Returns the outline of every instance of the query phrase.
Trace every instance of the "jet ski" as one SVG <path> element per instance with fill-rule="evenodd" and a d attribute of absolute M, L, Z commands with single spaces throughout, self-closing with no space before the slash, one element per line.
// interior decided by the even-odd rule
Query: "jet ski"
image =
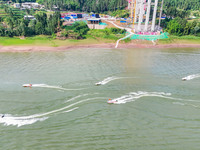
<path fill-rule="evenodd" d="M 188 79 L 186 78 L 182 78 L 182 81 L 186 81 Z"/>
<path fill-rule="evenodd" d="M 110 99 L 106 102 L 109 104 L 117 104 L 118 102 L 118 100 L 112 100 Z"/>
<path fill-rule="evenodd" d="M 102 83 L 100 82 L 94 84 L 97 86 L 102 85 Z"/>
<path fill-rule="evenodd" d="M 21 86 L 26 87 L 32 87 L 32 84 L 24 84 Z"/>

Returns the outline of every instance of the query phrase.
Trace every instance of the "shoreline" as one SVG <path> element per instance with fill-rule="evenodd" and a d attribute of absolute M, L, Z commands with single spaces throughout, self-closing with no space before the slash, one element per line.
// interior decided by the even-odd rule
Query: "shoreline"
<path fill-rule="evenodd" d="M 31 52 L 52 51 L 63 51 L 75 49 L 86 48 L 104 48 L 115 49 L 115 43 L 104 43 L 100 44 L 96 44 L 80 45 L 82 44 L 74 45 L 53 47 L 51 46 L 38 46 L 30 45 L 12 46 L 0 46 L 0 52 Z M 135 48 L 172 48 L 200 48 L 200 44 L 176 44 L 178 43 L 172 44 L 158 44 L 154 45 L 152 44 L 148 44 L 124 43 L 125 44 L 120 43 L 117 49 L 121 49 L 128 48 L 126 49 Z"/>

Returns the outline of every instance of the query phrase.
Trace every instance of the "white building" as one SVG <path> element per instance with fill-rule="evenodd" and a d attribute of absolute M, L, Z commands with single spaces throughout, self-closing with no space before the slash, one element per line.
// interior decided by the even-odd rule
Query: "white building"
<path fill-rule="evenodd" d="M 22 3 L 21 6 L 22 9 L 40 9 L 41 7 L 41 5 L 37 3 L 29 2 L 24 2 L 26 3 Z"/>
<path fill-rule="evenodd" d="M 29 15 L 25 15 L 24 18 L 26 20 L 34 20 L 37 19 L 33 16 Z"/>
<path fill-rule="evenodd" d="M 18 8 L 19 9 L 21 7 L 20 3 L 14 3 L 14 8 Z"/>

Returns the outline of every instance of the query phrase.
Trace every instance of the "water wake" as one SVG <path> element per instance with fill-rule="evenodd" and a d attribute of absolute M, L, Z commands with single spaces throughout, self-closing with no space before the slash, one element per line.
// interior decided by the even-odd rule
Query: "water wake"
<path fill-rule="evenodd" d="M 79 95 L 72 98 L 64 102 L 65 103 L 75 100 L 81 97 L 88 96 L 90 94 L 81 94 L 83 95 Z"/>
<path fill-rule="evenodd" d="M 117 104 L 123 104 L 129 102 L 134 101 L 142 97 L 161 97 L 167 99 L 173 100 L 175 101 L 190 102 L 200 103 L 200 101 L 198 100 L 185 99 L 170 97 L 171 95 L 171 93 L 157 92 L 146 92 L 141 91 L 137 92 L 132 92 L 126 95 L 122 96 L 118 98 L 112 99 L 114 100 L 109 100 L 108 103 Z M 176 104 L 184 104 L 182 103 L 177 103 L 179 102 L 175 103 Z"/>
<path fill-rule="evenodd" d="M 200 74 L 195 74 L 187 76 L 181 79 L 184 81 L 189 80 L 191 80 L 197 78 L 199 78 L 200 76 Z"/>
<path fill-rule="evenodd" d="M 196 108 L 200 108 L 200 106 L 198 105 L 190 104 L 186 103 L 174 102 L 173 103 L 173 104 L 178 105 L 187 106 L 191 106 Z"/>
<path fill-rule="evenodd" d="M 149 97 L 147 96 L 156 97 L 162 97 L 166 98 L 166 96 L 170 96 L 171 94 L 172 93 L 157 92 L 147 92 L 139 91 L 137 92 L 132 92 L 126 95 L 122 96 L 118 98 L 116 98 L 112 100 L 108 101 L 108 103 L 121 104 L 123 104 L 129 102 L 134 101 L 142 97 Z"/>
<path fill-rule="evenodd" d="M 43 121 L 47 119 L 48 119 L 48 117 L 38 118 L 33 118 L 29 119 L 17 117 L 12 116 L 12 115 L 7 114 L 2 118 L 0 118 L 0 123 L 2 123 L 6 126 L 12 125 L 15 126 L 19 127 L 25 125 L 29 125 L 34 123 L 38 121 Z"/>
<path fill-rule="evenodd" d="M 20 127 L 20 126 L 33 124 L 34 123 L 38 121 L 43 121 L 49 118 L 49 115 L 58 113 L 64 110 L 66 110 L 66 111 L 63 112 L 70 112 L 75 110 L 79 108 L 80 107 L 76 107 L 72 109 L 67 110 L 65 109 L 67 109 L 76 105 L 84 102 L 93 100 L 97 99 L 106 98 L 104 97 L 93 97 L 95 98 L 90 98 L 84 99 L 79 101 L 66 106 L 55 110 L 44 113 L 31 115 L 30 116 L 26 116 L 16 117 L 12 115 L 8 114 L 4 115 L 0 115 L 2 116 L 0 119 L 0 123 L 2 123 L 7 126 L 12 125 Z"/>
<path fill-rule="evenodd" d="M 69 112 L 70 112 L 79 108 L 80 107 L 75 107 L 75 108 L 65 111 L 64 112 L 64 113 Z"/>
<path fill-rule="evenodd" d="M 25 84 L 22 86 L 27 87 L 36 87 L 45 88 L 49 88 L 61 90 L 67 91 L 70 90 L 82 90 L 85 88 L 75 89 L 69 89 L 63 88 L 60 86 L 56 86 L 44 84 Z M 29 86 L 23 86 L 25 85 L 31 85 Z"/>
<path fill-rule="evenodd" d="M 185 104 L 186 103 L 174 102 L 172 103 L 176 105 L 180 105 L 184 106 Z"/>
<path fill-rule="evenodd" d="M 95 85 L 104 85 L 114 80 L 125 78 L 130 78 L 128 77 L 117 77 L 114 76 L 106 78 L 104 80 L 99 82 L 95 83 Z"/>
<path fill-rule="evenodd" d="M 75 100 L 79 98 L 91 95 L 95 95 L 100 93 L 94 93 L 92 94 L 85 94 L 79 95 L 65 101 L 64 103 L 67 103 Z"/>

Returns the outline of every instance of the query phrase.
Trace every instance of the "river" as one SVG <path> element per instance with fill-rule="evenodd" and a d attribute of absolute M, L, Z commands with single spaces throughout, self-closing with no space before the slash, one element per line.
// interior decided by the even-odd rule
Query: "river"
<path fill-rule="evenodd" d="M 45 149 L 52 150 L 58 149 L 62 150 L 66 149 L 71 150 L 143 150 L 180 149 L 184 150 L 193 149 L 199 149 L 200 143 L 200 49 L 196 48 L 162 49 L 94 49 L 82 49 L 70 50 L 59 52 L 35 52 L 13 53 L 12 52 L 0 53 L 0 142 L 2 150 L 26 149 L 33 150 Z M 32 84 L 32 87 L 23 87 L 22 84 Z M 107 104 L 109 99 L 116 104 Z M 99 83 L 98 87 L 95 83 Z"/>

